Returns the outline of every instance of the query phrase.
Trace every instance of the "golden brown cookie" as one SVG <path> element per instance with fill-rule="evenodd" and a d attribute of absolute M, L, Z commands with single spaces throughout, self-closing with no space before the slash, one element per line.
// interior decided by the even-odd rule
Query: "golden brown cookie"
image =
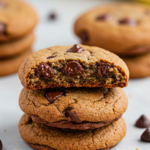
<path fill-rule="evenodd" d="M 37 89 L 43 89 L 51 87 L 105 87 L 109 88 L 116 87 L 123 87 L 127 86 L 129 74 L 128 69 L 125 63 L 116 55 L 103 49 L 96 47 L 92 47 L 81 45 L 75 45 L 73 46 L 57 46 L 46 48 L 34 53 L 27 58 L 21 66 L 19 72 L 19 77 L 23 85 L 27 88 L 32 90 Z"/>
<path fill-rule="evenodd" d="M 149 50 L 150 46 L 150 7 L 146 5 L 134 3 L 128 3 L 118 3 L 108 4 L 103 6 L 99 6 L 89 11 L 78 18 L 75 24 L 75 32 L 77 36 L 79 36 L 83 44 L 93 46 L 97 46 L 113 52 L 119 55 L 134 55 L 143 53 Z"/>
<path fill-rule="evenodd" d="M 32 8 L 30 6 L 23 2 L 19 0 L 1 0 L 0 9 L 0 41 L 7 41 L 14 38 L 23 36 L 28 33 L 32 31 L 35 26 L 37 22 L 37 18 L 36 14 Z"/>
<path fill-rule="evenodd" d="M 37 124 L 33 122 L 29 116 L 25 114 L 21 119 L 19 125 L 19 129 L 21 136 L 23 139 L 25 141 L 36 150 L 84 150 L 82 149 L 89 150 L 98 150 L 98 149 L 102 150 L 106 148 L 110 148 L 114 146 L 120 142 L 122 140 L 126 133 L 126 126 L 124 121 L 123 118 L 119 119 L 119 120 L 114 122 L 109 125 L 108 126 L 97 129 L 83 131 L 75 130 L 64 130 L 56 128 L 52 128 L 41 124 Z"/>
<path fill-rule="evenodd" d="M 104 88 L 70 88 L 66 89 L 62 88 L 56 89 L 32 90 L 29 90 L 24 87 L 20 95 L 19 99 L 19 103 L 20 107 L 25 113 L 30 115 L 34 122 L 45 124 L 52 127 L 65 128 L 84 130 L 97 128 L 108 125 L 113 121 L 119 119 L 126 110 L 128 105 L 128 101 L 126 96 L 124 92 L 121 88 L 110 88 L 112 89 Z"/>
<path fill-rule="evenodd" d="M 25 58 L 31 54 L 32 52 L 32 51 L 30 48 L 28 49 L 22 53 L 13 57 L 12 57 L 5 59 L 0 59 L 0 76 L 8 75 L 13 73 L 17 72 L 21 64 L 25 59 Z"/>
<path fill-rule="evenodd" d="M 123 57 L 122 59 L 124 60 L 128 67 L 130 72 L 130 78 L 140 78 L 150 76 L 150 51 L 141 55 L 129 57 Z"/>
<path fill-rule="evenodd" d="M 33 33 L 30 33 L 26 35 L 25 36 L 18 39 L 13 40 L 9 42 L 1 42 L 0 45 L 0 58 L 9 57 L 16 55 L 24 51 L 28 48 L 30 47 L 34 40 L 34 36 Z"/>

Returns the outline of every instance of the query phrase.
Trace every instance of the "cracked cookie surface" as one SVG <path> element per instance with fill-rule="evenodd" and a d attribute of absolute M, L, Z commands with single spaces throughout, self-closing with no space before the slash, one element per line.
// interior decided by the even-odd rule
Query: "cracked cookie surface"
<path fill-rule="evenodd" d="M 150 45 L 150 27 L 149 29 L 150 23 L 150 8 L 149 6 L 130 2 L 131 3 L 115 3 L 102 6 L 99 6 L 90 11 L 89 11 L 78 18 L 75 24 L 75 31 L 76 35 L 80 37 L 82 44 L 101 47 L 105 49 L 113 52 L 119 55 L 125 56 L 126 55 L 132 55 L 141 54 L 147 51 L 149 51 Z M 135 36 L 130 36 L 133 35 Z"/>
<path fill-rule="evenodd" d="M 103 149 L 114 146 L 120 142 L 122 140 L 126 133 L 126 126 L 124 121 L 123 118 L 119 119 L 119 120 L 114 122 L 107 126 L 97 129 L 83 131 L 77 130 L 64 130 L 56 128 L 53 128 L 40 124 L 33 123 L 30 117 L 26 114 L 21 118 L 19 125 L 19 129 L 21 136 L 25 142 L 26 141 L 30 145 L 35 148 L 39 148 L 41 145 L 41 150 L 54 150 L 52 149 L 59 150 L 63 150 L 61 149 L 70 150 L 83 150 L 81 149 L 88 150 L 96 150 Z M 111 136 L 111 141 L 110 139 Z"/>
<path fill-rule="evenodd" d="M 66 87 L 64 88 L 71 87 L 105 87 L 109 88 L 116 87 L 123 87 L 127 86 L 129 74 L 128 69 L 125 63 L 118 56 L 103 49 L 96 47 L 92 47 L 80 45 L 76 45 L 72 46 L 56 46 L 47 48 L 34 53 L 27 58 L 21 66 L 19 72 L 19 77 L 23 85 L 27 88 L 32 90 L 37 89 L 43 89 L 51 87 Z"/>
<path fill-rule="evenodd" d="M 84 130 L 97 128 L 108 125 L 113 121 L 119 119 L 124 112 L 125 112 L 127 108 L 128 102 L 127 98 L 124 92 L 121 88 L 113 88 L 109 89 L 105 88 L 69 88 L 67 89 L 61 88 L 53 90 L 54 89 L 34 90 L 30 90 L 23 88 L 20 95 L 19 99 L 19 103 L 20 107 L 26 114 L 30 115 L 34 122 L 45 124 L 49 126 L 61 128 L 66 128 Z"/>

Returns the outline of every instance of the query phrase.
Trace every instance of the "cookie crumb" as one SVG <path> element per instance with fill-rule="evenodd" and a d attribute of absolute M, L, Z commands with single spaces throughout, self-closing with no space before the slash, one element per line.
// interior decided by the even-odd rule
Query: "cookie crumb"
<path fill-rule="evenodd" d="M 4 132 L 7 132 L 7 130 L 4 130 Z"/>

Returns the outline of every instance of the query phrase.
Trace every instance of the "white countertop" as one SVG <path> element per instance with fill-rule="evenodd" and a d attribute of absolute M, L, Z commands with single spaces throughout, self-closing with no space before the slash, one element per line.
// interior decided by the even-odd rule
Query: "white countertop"
<path fill-rule="evenodd" d="M 55 45 L 72 45 L 79 42 L 78 38 L 74 35 L 73 30 L 73 24 L 76 17 L 82 12 L 98 4 L 106 2 L 106 0 L 102 1 L 94 0 L 76 0 L 72 1 L 68 0 L 26 0 L 37 10 L 39 17 L 39 23 L 35 31 L 36 35 L 36 41 L 34 45 L 34 50 L 36 51 L 43 48 Z M 19 94 L 22 88 L 21 84 L 16 73 L 16 74 L 11 75 L 3 77 L 0 77 L 0 139 L 2 140 L 4 148 L 3 150 L 32 150 L 21 138 L 19 134 L 18 128 L 18 124 L 19 120 L 23 113 L 20 109 L 18 105 L 18 100 Z M 127 111 L 124 115 L 125 120 L 127 125 L 127 136 L 112 150 L 136 150 L 137 147 L 140 150 L 150 150 L 150 143 L 141 142 L 140 137 L 144 129 L 139 129 L 133 126 L 136 120 L 142 113 L 146 115 L 150 118 L 150 76 L 149 78 L 130 80 L 127 88 L 124 88 L 125 91 L 129 100 L 129 106 Z M 58 15 L 58 19 L 55 21 L 50 21 L 47 19 L 48 13 L 55 10 Z"/>

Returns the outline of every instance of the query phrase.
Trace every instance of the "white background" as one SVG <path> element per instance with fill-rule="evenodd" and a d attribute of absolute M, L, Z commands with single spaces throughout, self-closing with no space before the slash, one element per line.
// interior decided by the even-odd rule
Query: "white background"
<path fill-rule="evenodd" d="M 26 0 L 35 8 L 37 12 L 39 17 L 39 21 L 38 25 L 35 30 L 36 38 L 35 43 L 33 47 L 34 51 L 47 47 L 55 45 L 72 45 L 79 42 L 78 38 L 74 35 L 73 28 L 73 24 L 75 20 L 81 13 L 90 8 L 99 4 L 106 2 L 106 0 L 102 1 L 94 0 L 87 0 L 83 1 L 79 0 L 34 0 Z M 4 150 L 32 150 L 21 138 L 18 131 L 18 124 L 19 120 L 23 113 L 20 109 L 18 105 L 18 100 L 19 94 L 22 88 L 21 84 L 16 73 L 16 74 L 11 75 L 3 77 L 0 77 L 0 138 L 2 141 L 4 146 Z M 137 147 L 140 150 L 150 150 L 150 143 L 141 142 L 140 137 L 144 129 L 139 129 L 133 126 L 136 120 L 141 114 L 146 114 L 150 118 L 150 78 L 143 78 L 145 79 L 131 80 L 130 79 L 128 87 L 124 89 L 129 100 L 129 106 L 127 111 L 124 115 L 125 120 L 127 124 L 127 136 L 112 150 L 136 150 Z M 48 14 L 54 10 L 58 15 L 58 19 L 55 21 L 51 21 L 47 19 Z M 7 130 L 6 132 L 3 130 Z"/>

